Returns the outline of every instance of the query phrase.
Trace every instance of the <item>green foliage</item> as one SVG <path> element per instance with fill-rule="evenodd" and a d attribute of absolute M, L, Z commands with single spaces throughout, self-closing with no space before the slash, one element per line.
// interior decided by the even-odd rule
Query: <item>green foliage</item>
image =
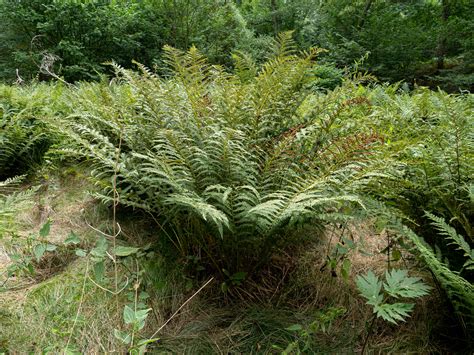
<path fill-rule="evenodd" d="M 275 345 L 273 347 L 281 352 L 282 355 L 286 355 L 295 353 L 298 354 L 305 353 L 312 350 L 313 346 L 312 342 L 312 338 L 319 333 L 329 333 L 333 322 L 338 318 L 344 315 L 347 310 L 340 307 L 330 307 L 319 312 L 316 316 L 314 321 L 307 325 L 294 324 L 287 328 L 286 330 L 295 334 L 298 339 L 288 344 L 288 346 L 284 349 L 279 346 Z"/>
<path fill-rule="evenodd" d="M 93 165 L 97 183 L 104 188 L 103 201 L 113 200 L 113 174 L 117 174 L 117 190 L 121 204 L 145 210 L 155 216 L 164 234 L 169 236 L 184 256 L 201 255 L 205 264 L 226 279 L 223 268 L 231 275 L 241 272 L 253 273 L 267 263 L 274 251 L 296 242 L 298 227 L 309 224 L 322 227 L 325 220 L 337 219 L 335 212 L 349 213 L 351 206 L 363 205 L 356 192 L 371 181 L 379 162 L 361 164 L 352 158 L 344 158 L 335 165 L 323 167 L 307 158 L 302 128 L 317 131 L 319 124 L 317 118 L 301 118 L 296 113 L 307 95 L 306 74 L 317 51 L 297 55 L 290 34 L 282 34 L 274 46 L 274 56 L 259 69 L 248 69 L 250 65 L 238 65 L 236 75 L 231 75 L 212 65 L 194 48 L 185 53 L 166 46 L 166 61 L 172 70 L 167 81 L 141 66 L 141 75 L 116 66 L 118 78 L 127 83 L 126 96 L 121 95 L 122 87 L 100 87 L 105 99 L 89 96 L 88 87 L 77 92 L 74 102 L 78 103 L 73 116 L 59 124 L 70 136 L 61 152 L 86 159 Z M 242 64 L 244 57 L 236 57 Z"/>
<path fill-rule="evenodd" d="M 24 209 L 31 203 L 30 199 L 35 189 L 28 189 L 24 191 L 18 191 L 18 187 L 14 187 L 21 181 L 21 176 L 16 178 L 8 179 L 4 181 L 0 181 L 0 240 L 7 235 L 16 232 L 15 220 L 15 216 Z"/>
<path fill-rule="evenodd" d="M 116 329 L 114 331 L 114 336 L 123 343 L 129 346 L 129 352 L 133 354 L 142 354 L 146 353 L 147 345 L 158 340 L 159 339 L 151 339 L 137 340 L 137 333 L 141 331 L 145 326 L 145 322 L 152 308 L 142 309 L 138 309 L 138 295 L 135 298 L 135 304 L 131 307 L 128 305 L 124 305 L 123 316 L 124 323 L 130 328 L 130 332 L 123 331 Z M 147 293 L 143 292 L 140 295 L 140 301 L 146 301 L 146 297 L 142 297 Z"/>
<path fill-rule="evenodd" d="M 464 320 L 463 325 L 468 327 L 467 332 L 473 329 L 474 312 L 474 285 L 463 277 L 457 272 L 450 269 L 448 265 L 441 261 L 431 247 L 424 242 L 423 239 L 418 236 L 412 231 L 406 227 L 394 223 L 393 228 L 406 237 L 414 244 L 421 257 L 435 276 L 438 281 L 446 292 L 459 317 Z"/>
<path fill-rule="evenodd" d="M 433 87 L 440 86 L 453 92 L 463 89 L 472 90 L 474 43 L 471 38 L 474 23 L 469 15 L 474 10 L 470 1 L 409 1 L 339 0 L 327 2 L 316 0 L 240 0 L 223 2 L 219 0 L 131 1 L 40 1 L 36 0 L 22 1 L 5 0 L 0 3 L 0 78 L 11 82 L 36 77 L 45 80 L 58 75 L 71 82 L 81 80 L 99 80 L 101 73 L 111 74 L 102 63 L 112 60 L 128 68 L 134 59 L 149 67 L 162 65 L 164 44 L 185 50 L 195 44 L 214 64 L 232 65 L 230 53 L 240 51 L 249 54 L 258 62 L 263 62 L 268 55 L 272 40 L 279 32 L 294 30 L 299 50 L 315 46 L 330 50 L 324 60 L 330 69 L 325 70 L 320 85 L 333 87 L 339 75 L 334 68 L 354 67 L 354 62 L 369 53 L 363 67 L 386 81 L 406 80 Z"/>
<path fill-rule="evenodd" d="M 452 245 L 456 247 L 456 249 L 462 252 L 464 257 L 467 259 L 463 265 L 462 269 L 470 270 L 474 270 L 474 251 L 466 241 L 463 236 L 457 233 L 455 229 L 447 224 L 443 219 L 432 214 L 427 212 L 426 214 L 428 218 L 432 221 L 432 225 L 438 230 L 440 235 L 445 236 L 447 241 L 448 241 L 448 245 Z"/>
<path fill-rule="evenodd" d="M 190 0 L 181 0 L 172 2 L 154 1 L 110 1 L 102 2 L 80 1 L 35 1 L 19 2 L 6 0 L 0 3 L 0 24 L 2 43 L 0 47 L 0 78 L 13 81 L 19 76 L 26 80 L 38 75 L 39 79 L 50 79 L 55 75 L 59 75 L 69 82 L 81 80 L 100 80 L 100 73 L 106 73 L 104 62 L 113 60 L 123 66 L 129 67 L 134 59 L 151 66 L 160 63 L 162 48 L 166 43 L 185 50 L 194 44 L 199 45 L 214 62 L 230 64 L 230 51 L 237 49 L 247 49 L 257 54 L 258 44 L 236 7 L 231 4 L 224 5 L 215 0 L 200 1 Z"/>
<path fill-rule="evenodd" d="M 395 299 L 404 298 L 418 298 L 422 296 L 427 295 L 430 288 L 421 282 L 419 277 L 409 277 L 406 270 L 398 270 L 394 269 L 385 273 L 385 282 L 380 281 L 378 277 L 370 270 L 365 276 L 358 276 L 356 281 L 359 291 L 363 297 L 367 299 L 367 304 L 371 305 L 375 314 L 387 321 L 395 324 L 399 321 L 404 321 L 415 305 L 411 303 L 403 303 L 399 302 L 393 303 L 388 302 L 390 297 Z"/>
<path fill-rule="evenodd" d="M 9 178 L 26 173 L 39 167 L 45 153 L 54 140 L 53 136 L 50 132 L 46 123 L 38 118 L 50 110 L 54 111 L 55 107 L 53 102 L 61 93 L 61 87 L 50 87 L 43 85 L 34 85 L 28 88 L 0 86 L 0 179 Z"/>

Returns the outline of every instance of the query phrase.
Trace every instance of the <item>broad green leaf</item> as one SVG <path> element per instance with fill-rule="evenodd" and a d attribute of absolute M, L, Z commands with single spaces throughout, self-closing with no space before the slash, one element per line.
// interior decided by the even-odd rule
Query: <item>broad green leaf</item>
<path fill-rule="evenodd" d="M 96 263 L 93 265 L 94 275 L 97 281 L 101 281 L 103 279 L 105 272 L 105 265 L 104 261 L 100 261 Z"/>
<path fill-rule="evenodd" d="M 400 250 L 399 250 L 395 248 L 392 251 L 391 256 L 392 254 L 392 259 L 393 261 L 397 261 L 401 259 L 402 254 L 401 254 Z"/>
<path fill-rule="evenodd" d="M 76 245 L 80 243 L 80 240 L 78 236 L 77 236 L 72 230 L 66 239 L 65 238 L 64 245 L 68 245 L 72 244 Z"/>
<path fill-rule="evenodd" d="M 234 273 L 231 277 L 231 280 L 235 282 L 239 282 L 244 280 L 247 275 L 247 272 L 236 272 L 238 273 Z"/>
<path fill-rule="evenodd" d="M 101 236 L 97 241 L 95 248 L 94 247 L 91 251 L 91 255 L 98 258 L 102 258 L 106 256 L 106 253 L 108 245 L 107 240 L 106 241 L 105 237 Z"/>
<path fill-rule="evenodd" d="M 39 236 L 42 238 L 46 238 L 49 235 L 51 226 L 51 222 L 49 219 L 41 228 L 39 232 Z"/>
<path fill-rule="evenodd" d="M 148 314 L 151 310 L 151 308 L 147 308 L 149 309 L 139 310 L 138 309 L 135 313 L 135 319 L 139 321 L 139 320 L 143 320 L 147 318 Z"/>
<path fill-rule="evenodd" d="M 402 297 L 414 298 L 423 296 L 429 294 L 430 287 L 426 285 L 422 282 L 420 278 L 416 277 L 409 277 L 406 270 L 400 270 L 395 269 L 386 272 L 386 281 L 384 284 L 384 288 L 387 293 L 393 297 L 397 298 Z"/>
<path fill-rule="evenodd" d="M 119 246 L 115 248 L 115 254 L 116 256 L 125 257 L 136 253 L 140 250 L 139 248 L 123 246 Z"/>
<path fill-rule="evenodd" d="M 46 251 L 47 249 L 47 245 L 42 243 L 40 244 L 35 245 L 33 252 L 34 252 L 34 255 L 37 261 L 39 262 L 42 257 Z"/>
<path fill-rule="evenodd" d="M 141 291 L 139 295 L 139 299 L 141 300 L 145 300 L 149 298 L 151 296 L 145 291 Z"/>
<path fill-rule="evenodd" d="M 135 320 L 135 313 L 132 309 L 132 308 L 127 305 L 124 307 L 123 316 L 124 322 L 127 324 L 132 324 Z"/>
<path fill-rule="evenodd" d="M 405 318 L 409 316 L 409 312 L 414 308 L 414 304 L 404 303 L 396 303 L 392 304 L 384 304 L 378 305 L 374 307 L 374 313 L 376 313 L 378 318 L 380 317 L 394 324 L 397 324 L 397 321 L 405 321 Z"/>
<path fill-rule="evenodd" d="M 224 281 L 221 285 L 221 290 L 224 294 L 225 293 L 229 290 L 229 285 L 225 282 Z"/>
<path fill-rule="evenodd" d="M 382 283 L 375 274 L 371 270 L 364 276 L 357 276 L 356 283 L 358 288 L 361 293 L 361 295 L 367 299 L 367 304 L 374 306 L 380 304 L 383 300 L 383 295 L 381 292 L 382 287 Z"/>

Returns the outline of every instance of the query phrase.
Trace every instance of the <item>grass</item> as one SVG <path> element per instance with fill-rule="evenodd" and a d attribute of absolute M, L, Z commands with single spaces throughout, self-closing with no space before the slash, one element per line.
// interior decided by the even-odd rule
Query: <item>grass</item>
<path fill-rule="evenodd" d="M 209 354 L 247 353 L 252 354 L 277 353 L 295 341 L 301 348 L 308 344 L 311 353 L 349 353 L 360 352 L 372 314 L 358 293 L 351 278 L 347 280 L 323 267 L 328 252 L 332 251 L 340 231 L 335 230 L 320 241 L 318 245 L 309 244 L 300 250 L 294 250 L 276 260 L 263 279 L 247 283 L 239 299 L 223 299 L 218 282 L 213 283 L 189 302 L 158 335 L 159 341 L 150 345 L 150 351 L 160 353 Z M 114 296 L 98 287 L 87 275 L 92 275 L 92 265 L 86 259 L 77 257 L 71 252 L 62 259 L 62 268 L 38 278 L 18 277 L 8 281 L 0 291 L 0 352 L 27 353 L 51 352 L 56 353 L 67 349 L 84 353 L 123 352 L 128 349 L 114 337 L 114 329 L 125 329 L 122 314 L 135 285 L 150 294 L 146 304 L 152 311 L 141 334 L 146 338 L 156 331 L 206 280 L 191 279 L 184 271 L 183 260 L 162 255 L 156 251 L 150 251 L 140 258 L 133 258 L 119 266 L 122 274 L 138 269 L 137 276 L 120 295 Z M 89 225 L 102 231 L 110 227 L 109 211 L 94 201 L 86 191 L 94 189 L 77 169 L 71 169 L 65 173 L 42 178 L 43 187 L 36 192 L 34 205 L 16 217 L 24 233 L 37 230 L 46 218 L 52 218 L 51 241 L 60 242 L 72 230 L 82 238 L 81 248 L 92 249 L 98 234 Z M 445 309 L 437 292 L 420 301 L 413 316 L 398 328 L 376 321 L 368 348 L 370 352 L 413 352 L 420 353 L 439 352 L 450 348 L 432 336 L 443 330 L 444 315 L 440 313 L 433 314 L 432 309 Z M 386 244 L 385 236 L 364 225 L 351 225 L 348 230 L 354 239 L 363 240 L 364 252 L 354 251 L 350 256 L 353 274 L 359 274 L 369 269 L 382 270 L 386 267 L 386 255 L 378 253 Z M 122 238 L 129 241 L 138 240 L 142 246 L 156 235 L 155 228 L 141 217 L 123 211 L 118 215 L 123 229 Z M 305 329 L 331 307 L 343 308 L 345 312 L 334 320 L 327 331 L 318 331 L 307 338 L 287 328 L 298 323 Z M 103 286 L 113 288 L 113 265 L 108 261 Z M 415 262 L 406 258 L 396 262 L 405 266 Z M 0 240 L 0 245 L 8 244 L 6 240 Z"/>

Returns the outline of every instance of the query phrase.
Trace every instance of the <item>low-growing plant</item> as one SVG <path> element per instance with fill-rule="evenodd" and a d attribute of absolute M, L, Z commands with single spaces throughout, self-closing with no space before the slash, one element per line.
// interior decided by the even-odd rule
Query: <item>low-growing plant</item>
<path fill-rule="evenodd" d="M 344 315 L 347 310 L 341 307 L 330 307 L 321 311 L 316 315 L 315 320 L 307 325 L 298 324 L 294 324 L 285 329 L 293 334 L 297 339 L 291 343 L 284 349 L 279 346 L 275 345 L 273 347 L 281 352 L 282 355 L 295 354 L 302 354 L 314 351 L 312 347 L 312 338 L 319 333 L 329 333 L 333 322 L 338 318 Z"/>
<path fill-rule="evenodd" d="M 237 72 L 233 75 L 207 63 L 206 59 L 194 48 L 185 53 L 167 46 L 166 50 L 170 71 L 169 77 L 163 79 L 140 65 L 141 74 L 116 67 L 118 78 L 130 88 L 120 97 L 121 86 L 102 87 L 101 109 L 95 109 L 97 97 L 78 92 L 76 113 L 60 124 L 68 133 L 67 147 L 60 152 L 88 160 L 93 166 L 97 184 L 104 188 L 103 201 L 111 203 L 117 190 L 120 204 L 147 211 L 155 218 L 160 233 L 172 241 L 183 257 L 199 256 L 206 268 L 218 274 L 225 283 L 223 287 L 239 285 L 245 276 L 250 277 L 269 261 L 274 252 L 298 242 L 298 227 L 310 224 L 323 228 L 326 221 L 334 221 L 338 216 L 351 213 L 351 207 L 364 205 L 357 194 L 383 166 L 378 160 L 368 161 L 350 152 L 327 157 L 331 164 L 324 164 L 318 158 L 331 142 L 328 138 L 311 152 L 308 142 L 321 126 L 319 117 L 301 117 L 296 113 L 309 92 L 306 86 L 307 73 L 318 50 L 297 54 L 289 34 L 282 34 L 276 46 L 274 56 L 259 69 L 243 57 L 236 56 Z M 111 185 L 116 180 L 116 189 Z"/>
<path fill-rule="evenodd" d="M 372 327 L 376 318 L 381 318 L 391 323 L 396 324 L 400 321 L 405 321 L 409 314 L 413 309 L 415 303 L 399 302 L 421 297 L 427 295 L 430 288 L 422 282 L 420 278 L 416 277 L 409 277 L 407 270 L 400 270 L 395 269 L 385 272 L 385 282 L 381 281 L 371 270 L 365 275 L 359 275 L 356 280 L 357 287 L 361 295 L 367 299 L 367 304 L 373 307 L 374 316 L 368 330 L 366 338 L 361 353 L 363 354 L 372 330 Z"/>

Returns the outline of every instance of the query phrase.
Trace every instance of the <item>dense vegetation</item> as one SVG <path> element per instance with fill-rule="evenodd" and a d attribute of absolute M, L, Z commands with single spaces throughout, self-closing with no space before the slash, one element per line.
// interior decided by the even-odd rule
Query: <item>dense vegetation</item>
<path fill-rule="evenodd" d="M 460 1 L 244 1 L 181 1 L 99 2 L 79 1 L 23 2 L 1 0 L 0 71 L 7 83 L 0 85 L 0 352 L 97 352 L 244 353 L 451 352 L 472 350 L 474 323 L 474 182 L 474 97 L 463 89 L 472 89 L 472 41 L 467 34 L 472 25 L 472 3 Z M 401 79 L 424 81 L 458 93 L 407 85 Z"/>
<path fill-rule="evenodd" d="M 434 87 L 440 86 L 448 90 L 471 89 L 474 81 L 474 42 L 471 35 L 474 30 L 473 12 L 474 4 L 468 0 L 419 0 L 415 1 L 353 0 L 324 1 L 314 0 L 244 0 L 236 1 L 210 0 L 199 1 L 191 0 L 163 1 L 156 0 L 136 1 L 39 1 L 33 0 L 19 1 L 1 0 L 0 5 L 0 79 L 11 81 L 38 76 L 42 79 L 50 79 L 52 72 L 70 81 L 98 79 L 100 73 L 109 72 L 104 63 L 112 60 L 128 68 L 133 59 L 149 67 L 162 67 L 162 49 L 165 43 L 184 50 L 195 44 L 213 63 L 232 66 L 230 53 L 243 50 L 259 62 L 265 59 L 273 37 L 283 31 L 294 30 L 299 49 L 308 49 L 314 45 L 330 51 L 322 59 L 327 66 L 320 69 L 321 76 L 337 77 L 337 70 L 350 66 L 368 54 L 362 66 L 384 81 L 396 82 L 400 80 Z"/>

